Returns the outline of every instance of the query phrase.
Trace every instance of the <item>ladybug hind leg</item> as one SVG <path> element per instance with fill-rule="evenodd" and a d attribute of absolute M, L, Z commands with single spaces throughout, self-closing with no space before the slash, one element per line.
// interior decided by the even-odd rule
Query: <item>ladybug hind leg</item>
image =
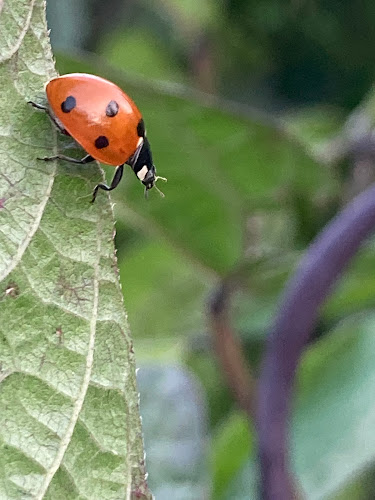
<path fill-rule="evenodd" d="M 116 188 L 121 180 L 123 174 L 124 164 L 122 164 L 116 168 L 116 170 L 112 180 L 110 186 L 101 183 L 95 186 L 92 197 L 91 203 L 94 203 L 95 200 L 99 189 L 102 189 L 106 191 L 110 191 Z"/>

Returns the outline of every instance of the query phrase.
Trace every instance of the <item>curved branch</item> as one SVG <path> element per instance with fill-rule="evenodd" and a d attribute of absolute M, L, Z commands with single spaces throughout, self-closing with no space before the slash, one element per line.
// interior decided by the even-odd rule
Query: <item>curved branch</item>
<path fill-rule="evenodd" d="M 233 330 L 229 317 L 229 301 L 233 286 L 224 280 L 214 293 L 208 304 L 208 312 L 210 324 L 210 329 L 213 335 L 214 349 L 217 357 L 220 362 L 228 384 L 237 401 L 238 405 L 245 411 L 252 422 L 255 416 L 255 381 L 250 371 L 250 368 L 244 356 L 241 344 Z"/>
<path fill-rule="evenodd" d="M 289 468 L 287 449 L 289 410 L 295 372 L 300 357 L 314 327 L 320 307 L 334 283 L 366 237 L 375 229 L 375 187 L 373 186 L 352 200 L 326 227 L 311 245 L 301 262 L 295 274 L 289 282 L 268 340 L 264 362 L 258 388 L 257 424 L 263 500 L 277 499 L 282 500 L 289 500 L 295 497 L 292 478 Z"/>

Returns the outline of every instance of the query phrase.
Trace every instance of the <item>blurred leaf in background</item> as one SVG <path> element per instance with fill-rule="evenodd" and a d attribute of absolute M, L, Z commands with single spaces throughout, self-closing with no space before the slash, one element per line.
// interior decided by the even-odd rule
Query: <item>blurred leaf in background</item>
<path fill-rule="evenodd" d="M 148 461 L 148 471 L 150 475 L 150 486 L 156 498 L 167 498 L 190 499 L 209 498 L 211 489 L 211 482 L 207 457 L 207 442 L 206 408 L 201 394 L 200 387 L 191 375 L 179 367 L 173 366 L 164 367 L 148 365 L 140 369 L 138 377 L 139 388 L 142 395 L 142 409 L 144 437 L 147 449 Z M 155 398 L 155 384 L 158 388 L 158 397 Z"/>
<path fill-rule="evenodd" d="M 113 197 L 117 217 L 117 251 L 140 372 L 141 403 L 143 400 L 146 449 L 158 449 L 160 435 L 151 422 L 154 415 L 168 415 L 163 411 L 164 382 L 177 373 L 190 376 L 186 369 L 194 372 L 203 391 L 193 411 L 206 399 L 208 412 L 199 414 L 204 424 L 196 445 L 202 453 L 198 462 L 210 487 L 186 497 L 186 489 L 176 489 L 175 498 L 207 498 L 212 485 L 212 498 L 248 498 L 257 485 L 256 468 L 253 458 L 254 431 L 236 410 L 223 376 L 215 361 L 205 319 L 206 298 L 222 277 L 238 273 L 243 290 L 233 299 L 233 318 L 256 374 L 264 341 L 280 292 L 307 245 L 355 190 L 357 172 L 353 167 L 353 157 L 338 149 L 348 139 L 348 131 L 373 130 L 373 93 L 368 94 L 373 83 L 375 60 L 372 49 L 375 41 L 375 5 L 372 0 L 352 4 L 337 1 L 214 0 L 180 2 L 176 0 L 113 1 L 81 0 L 67 9 L 57 0 L 48 0 L 49 23 L 60 73 L 78 71 L 96 73 L 115 81 L 136 101 L 144 116 L 159 175 L 168 177 L 163 200 L 154 192 L 146 203 L 140 184 L 129 170 Z M 350 267 L 324 308 L 315 335 L 317 342 L 307 353 L 300 370 L 299 390 L 293 424 L 293 459 L 301 486 L 309 499 L 357 500 L 373 498 L 374 466 L 372 395 L 374 368 L 371 336 L 374 327 L 375 283 L 372 277 L 375 257 L 373 242 L 369 242 Z M 176 471 L 158 473 L 158 457 L 148 453 L 150 481 L 163 499 Z M 176 394 L 168 396 L 178 405 L 190 401 L 191 390 L 182 382 Z M 170 427 L 163 428 L 172 448 L 178 420 L 187 423 L 177 410 Z M 190 478 L 186 469 L 185 484 L 200 483 L 192 466 Z M 208 454 L 197 443 L 211 436 L 211 452 Z M 357 105 L 363 100 L 359 128 Z M 153 371 L 162 367 L 169 376 Z"/>

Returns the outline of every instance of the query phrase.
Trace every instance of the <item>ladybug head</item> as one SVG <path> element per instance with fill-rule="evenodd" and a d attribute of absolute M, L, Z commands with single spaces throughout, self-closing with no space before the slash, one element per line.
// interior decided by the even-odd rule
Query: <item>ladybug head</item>
<path fill-rule="evenodd" d="M 144 139 L 133 156 L 128 162 L 137 176 L 141 181 L 145 187 L 145 195 L 147 198 L 148 191 L 154 187 L 155 187 L 161 196 L 164 197 L 164 195 L 155 185 L 156 181 L 159 179 L 166 181 L 168 180 L 162 177 L 156 176 L 156 170 L 152 160 L 152 156 L 150 146 L 147 137 L 144 137 Z"/>
<path fill-rule="evenodd" d="M 156 171 L 154 166 L 153 164 L 149 170 L 148 168 L 148 170 L 145 177 L 142 181 L 145 187 L 145 197 L 147 198 L 148 194 L 148 190 L 154 187 L 159 193 L 161 197 L 165 196 L 163 192 L 157 187 L 155 183 L 159 179 L 164 180 L 162 181 L 167 182 L 167 179 L 163 177 L 157 176 L 155 175 Z"/>
<path fill-rule="evenodd" d="M 156 179 L 155 171 L 155 167 L 152 163 L 151 165 L 145 165 L 143 166 L 145 174 L 141 181 L 145 187 L 146 192 L 147 191 L 152 188 L 154 187 Z"/>

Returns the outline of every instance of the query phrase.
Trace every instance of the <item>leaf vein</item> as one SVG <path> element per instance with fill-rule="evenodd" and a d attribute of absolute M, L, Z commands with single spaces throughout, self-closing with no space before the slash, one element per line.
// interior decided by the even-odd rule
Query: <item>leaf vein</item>
<path fill-rule="evenodd" d="M 59 468 L 63 460 L 66 451 L 69 445 L 77 422 L 79 417 L 90 382 L 91 374 L 93 365 L 97 318 L 98 314 L 99 294 L 99 266 L 101 247 L 101 243 L 100 234 L 97 237 L 97 260 L 94 266 L 94 291 L 92 315 L 90 323 L 90 333 L 88 349 L 86 360 L 86 366 L 79 394 L 75 402 L 71 418 L 64 436 L 60 442 L 55 459 L 50 467 L 38 492 L 35 497 L 35 500 L 42 500 L 55 474 Z"/>
<path fill-rule="evenodd" d="M 25 36 L 29 29 L 32 16 L 35 4 L 35 0 L 32 0 L 30 5 L 29 12 L 25 21 L 24 27 L 23 28 L 17 41 L 14 45 L 9 54 L 6 55 L 6 57 L 0 58 L 0 63 L 2 63 L 12 58 L 18 51 L 21 46 L 23 40 Z"/>

